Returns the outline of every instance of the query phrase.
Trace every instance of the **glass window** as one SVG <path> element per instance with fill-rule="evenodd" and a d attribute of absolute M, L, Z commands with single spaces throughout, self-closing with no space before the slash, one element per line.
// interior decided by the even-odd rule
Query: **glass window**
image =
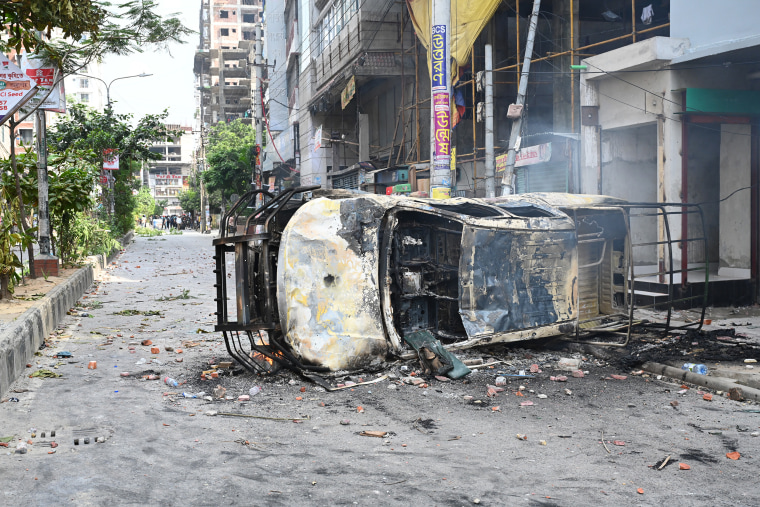
<path fill-rule="evenodd" d="M 228 36 L 229 34 L 229 29 L 227 28 L 224 28 L 220 29 L 220 35 L 223 36 Z"/>
<path fill-rule="evenodd" d="M 222 10 L 220 10 L 219 13 L 219 17 L 222 18 L 228 18 L 229 16 L 229 15 L 228 11 Z"/>
<path fill-rule="evenodd" d="M 89 88 L 89 79 L 85 78 L 81 78 L 80 83 L 80 87 L 83 88 Z"/>
<path fill-rule="evenodd" d="M 90 94 L 88 93 L 80 93 L 80 102 L 85 103 L 89 103 L 90 99 Z"/>

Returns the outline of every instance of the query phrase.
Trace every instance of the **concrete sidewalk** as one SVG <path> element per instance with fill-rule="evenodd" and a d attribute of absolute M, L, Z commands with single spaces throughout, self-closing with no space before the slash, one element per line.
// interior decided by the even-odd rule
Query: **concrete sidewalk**
<path fill-rule="evenodd" d="M 75 274 L 49 292 L 46 296 L 4 328 L 0 336 L 0 398 L 4 395 L 9 387 L 24 370 L 49 333 L 62 321 L 66 313 L 92 284 L 97 276 L 121 250 L 114 250 L 107 256 L 103 255 L 89 256 L 87 265 L 78 270 Z M 128 246 L 134 234 L 130 232 L 119 240 L 123 247 Z"/>

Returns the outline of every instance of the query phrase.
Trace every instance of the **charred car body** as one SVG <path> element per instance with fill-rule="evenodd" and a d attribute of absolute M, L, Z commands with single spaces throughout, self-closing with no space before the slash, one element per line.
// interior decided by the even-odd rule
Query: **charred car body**
<path fill-rule="evenodd" d="M 574 335 L 629 327 L 632 316 L 630 283 L 631 275 L 630 211 L 625 202 L 611 197 L 567 194 L 524 194 L 487 200 L 458 198 L 441 201 L 300 187 L 275 196 L 261 190 L 249 192 L 224 216 L 219 238 L 215 239 L 218 319 L 217 330 L 223 332 L 230 354 L 250 369 L 264 372 L 279 362 L 302 371 L 330 371 L 366 368 L 410 351 L 408 337 L 425 330 L 449 351 L 488 343 L 527 340 L 563 334 Z M 228 297 L 228 285 L 235 284 L 234 297 Z"/>

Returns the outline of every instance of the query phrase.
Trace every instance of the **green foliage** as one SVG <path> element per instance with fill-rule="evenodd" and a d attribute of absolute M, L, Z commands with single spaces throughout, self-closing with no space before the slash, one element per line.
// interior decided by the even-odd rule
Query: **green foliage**
<path fill-rule="evenodd" d="M 177 17 L 163 18 L 155 13 L 157 2 L 153 0 L 134 0 L 113 4 L 109 2 L 94 0 L 5 0 L 0 3 L 0 17 L 4 28 L 0 33 L 0 50 L 7 52 L 14 48 L 19 53 L 23 47 L 27 52 L 40 54 L 44 58 L 54 62 L 66 73 L 76 72 L 83 66 L 108 54 L 124 55 L 142 51 L 148 48 L 165 48 L 170 42 L 182 42 L 183 37 L 194 32 L 183 26 Z M 65 37 L 51 40 L 39 37 L 36 30 L 49 37 L 57 27 Z"/>
<path fill-rule="evenodd" d="M 160 158 L 160 155 L 151 152 L 150 148 L 154 142 L 175 138 L 179 133 L 168 129 L 163 122 L 167 115 L 166 111 L 158 115 L 147 115 L 139 120 L 133 128 L 130 123 L 133 115 L 125 114 L 115 114 L 109 107 L 102 113 L 80 104 L 71 107 L 68 116 L 57 124 L 48 134 L 48 147 L 55 152 L 65 152 L 70 149 L 89 154 L 86 161 L 102 167 L 104 149 L 116 149 L 119 156 L 120 169 L 113 172 L 114 180 L 113 197 L 104 193 L 104 208 L 109 210 L 111 197 L 114 203 L 114 213 L 109 217 L 110 227 L 116 235 L 121 235 L 134 227 L 134 216 L 139 202 L 132 193 L 138 184 L 133 177 L 138 167 L 136 162 Z"/>
<path fill-rule="evenodd" d="M 141 187 L 138 193 L 135 197 L 136 202 L 135 211 L 135 218 L 138 218 L 145 214 L 146 218 L 154 214 L 156 203 L 148 187 Z"/>
<path fill-rule="evenodd" d="M 168 200 L 164 199 L 163 199 L 156 202 L 152 215 L 162 215 L 164 210 L 164 208 L 168 206 Z"/>
<path fill-rule="evenodd" d="M 186 191 L 181 192 L 178 196 L 179 204 L 185 212 L 193 212 L 197 213 L 200 212 L 200 193 L 196 191 L 191 189 Z"/>
<path fill-rule="evenodd" d="M 249 190 L 254 161 L 253 149 L 255 145 L 255 130 L 238 119 L 230 123 L 219 123 L 210 130 L 207 154 L 208 169 L 203 174 L 203 178 L 210 193 L 218 191 L 221 193 L 221 199 L 223 203 L 234 193 L 241 195 Z"/>
<path fill-rule="evenodd" d="M 147 227 L 137 227 L 135 230 L 135 234 L 142 237 L 149 237 L 160 236 L 162 235 L 162 231 L 158 229 L 155 229 Z"/>

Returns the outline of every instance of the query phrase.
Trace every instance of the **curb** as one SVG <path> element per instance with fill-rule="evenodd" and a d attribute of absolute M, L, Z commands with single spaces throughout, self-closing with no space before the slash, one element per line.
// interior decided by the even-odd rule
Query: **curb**
<path fill-rule="evenodd" d="M 88 257 L 86 266 L 81 268 L 64 282 L 52 289 L 47 295 L 14 320 L 0 336 L 0 396 L 4 395 L 9 387 L 24 370 L 45 339 L 66 315 L 66 313 L 92 284 L 95 278 L 121 250 L 115 249 L 107 256 L 101 254 Z M 134 232 L 130 231 L 121 238 L 122 250 L 131 240 Z"/>
<path fill-rule="evenodd" d="M 54 329 L 84 292 L 92 284 L 94 277 L 93 266 L 89 265 L 80 269 L 64 282 L 53 289 L 42 299 L 16 319 L 0 337 L 0 397 L 4 394 L 10 385 L 23 371 L 48 334 Z"/>

